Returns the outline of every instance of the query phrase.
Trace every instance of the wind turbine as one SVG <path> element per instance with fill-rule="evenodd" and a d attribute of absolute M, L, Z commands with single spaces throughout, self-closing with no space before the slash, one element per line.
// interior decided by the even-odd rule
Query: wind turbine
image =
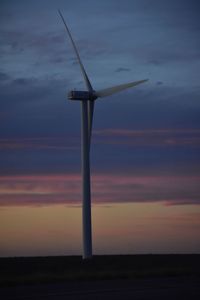
<path fill-rule="evenodd" d="M 83 249 L 83 259 L 87 259 L 92 257 L 92 237 L 91 214 L 91 199 L 90 176 L 90 152 L 92 129 L 93 117 L 95 101 L 98 98 L 102 98 L 116 93 L 143 83 L 147 81 L 148 79 L 133 82 L 112 87 L 97 91 L 93 89 L 90 81 L 83 65 L 76 46 L 73 39 L 69 29 L 59 9 L 58 11 L 60 16 L 63 22 L 71 42 L 79 64 L 81 69 L 82 74 L 86 85 L 87 91 L 81 91 L 73 90 L 68 93 L 69 100 L 77 100 L 81 101 L 82 118 L 81 127 L 81 146 L 82 168 L 82 194 L 83 198 L 82 207 L 82 219 Z"/>

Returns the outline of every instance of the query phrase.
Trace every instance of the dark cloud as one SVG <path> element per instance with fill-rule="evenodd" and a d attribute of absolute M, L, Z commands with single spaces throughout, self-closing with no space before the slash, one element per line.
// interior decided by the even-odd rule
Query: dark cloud
<path fill-rule="evenodd" d="M 192 49 L 185 47 L 185 49 L 173 50 L 167 51 L 164 49 L 160 48 L 159 51 L 155 49 L 154 50 L 150 49 L 149 48 L 148 55 L 150 57 L 152 58 L 147 62 L 154 65 L 158 65 L 172 63 L 177 63 L 184 62 L 182 63 L 198 61 L 200 60 L 199 48 L 195 49 Z"/>
<path fill-rule="evenodd" d="M 16 86 L 14 85 L 19 86 L 24 85 L 24 86 L 26 85 L 31 86 L 29 85 L 33 83 L 37 81 L 35 79 L 21 78 L 16 78 L 18 79 L 14 79 L 12 83 L 13 86 Z"/>
<path fill-rule="evenodd" d="M 0 83 L 2 81 L 6 81 L 10 79 L 9 75 L 5 74 L 7 73 L 1 72 L 0 73 Z"/>
<path fill-rule="evenodd" d="M 117 72 L 128 72 L 132 70 L 129 68 L 119 67 L 121 68 L 118 68 L 114 71 Z"/>
<path fill-rule="evenodd" d="M 125 140 L 123 136 L 118 138 L 113 136 L 106 140 L 97 139 L 94 132 L 92 150 L 92 165 L 95 170 L 130 169 L 134 166 L 141 167 L 146 165 L 148 170 L 154 165 L 162 165 L 165 169 L 168 164 L 183 164 L 185 159 L 193 163 L 198 160 L 198 142 L 189 132 L 187 136 L 180 138 L 174 135 L 173 130 L 199 128 L 199 90 L 191 87 L 191 91 L 162 85 L 158 85 L 158 89 L 154 87 L 139 88 L 131 90 L 104 100 L 97 100 L 96 105 L 94 123 L 94 130 L 118 129 L 138 130 L 147 129 L 161 130 L 170 128 L 173 136 L 156 137 L 142 137 Z M 34 78 L 17 78 L 9 81 L 8 85 L 1 88 L 1 122 L 0 133 L 2 139 L 9 139 L 8 145 L 9 151 L 5 150 L 5 142 L 1 154 L 1 172 L 9 174 L 20 172 L 24 173 L 49 172 L 64 172 L 67 166 L 71 169 L 78 170 L 80 161 L 80 117 L 80 108 L 79 103 L 68 102 L 66 95 L 67 88 L 64 81 L 58 80 L 41 80 Z M 28 142 L 22 143 L 22 138 L 29 139 L 44 139 L 42 145 Z M 74 138 L 77 139 L 77 152 L 69 148 L 74 146 Z M 62 148 L 56 137 L 66 140 Z M 55 143 L 45 144 L 45 138 L 53 139 Z M 64 149 L 67 144 L 68 150 Z M 11 147 L 15 144 L 17 148 Z"/>

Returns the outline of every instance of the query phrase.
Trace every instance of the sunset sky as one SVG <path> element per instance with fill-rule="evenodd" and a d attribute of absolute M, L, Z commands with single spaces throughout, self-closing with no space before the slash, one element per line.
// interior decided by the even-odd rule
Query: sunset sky
<path fill-rule="evenodd" d="M 57 10 L 61 10 L 71 31 L 94 89 L 100 89 L 123 83 L 149 78 L 148 82 L 118 94 L 96 101 L 91 153 L 93 240 L 94 254 L 159 253 L 200 253 L 200 66 L 200 4 L 198 0 L 103 0 L 99 1 L 85 0 L 33 0 L 2 0 L 0 4 L 0 256 L 55 255 L 82 254 L 81 221 L 80 130 L 80 103 L 67 100 L 67 92 L 72 89 L 85 89 L 80 69 Z"/>

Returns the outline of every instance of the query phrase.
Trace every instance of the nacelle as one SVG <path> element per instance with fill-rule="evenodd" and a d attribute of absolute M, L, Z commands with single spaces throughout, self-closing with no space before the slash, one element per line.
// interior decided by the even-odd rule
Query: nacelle
<path fill-rule="evenodd" d="M 96 92 L 80 91 L 73 90 L 68 93 L 68 99 L 73 100 L 93 100 L 97 99 L 97 97 L 95 93 Z"/>

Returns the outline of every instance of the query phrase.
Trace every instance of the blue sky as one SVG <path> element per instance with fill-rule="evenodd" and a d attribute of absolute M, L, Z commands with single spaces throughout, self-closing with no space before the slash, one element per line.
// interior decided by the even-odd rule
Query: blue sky
<path fill-rule="evenodd" d="M 11 1 L 1 1 L 0 18 L 1 22 L 0 65 L 0 120 L 1 175 L 76 173 L 80 171 L 80 108 L 78 102 L 70 103 L 67 98 L 67 92 L 71 89 L 85 89 L 83 79 L 62 22 L 56 9 L 61 10 L 69 26 L 94 89 L 99 89 L 136 80 L 149 78 L 148 83 L 101 100 L 97 100 L 95 114 L 92 153 L 92 173 L 102 172 L 124 174 L 157 174 L 178 175 L 182 174 L 199 175 L 199 148 L 200 126 L 199 116 L 200 108 L 199 93 L 200 44 L 199 39 L 200 23 L 198 15 L 200 5 L 198 1 L 161 1 L 155 0 L 127 1 Z"/>
<path fill-rule="evenodd" d="M 99 1 L 79 0 L 33 0 L 1 0 L 0 5 L 0 221 L 0 256 L 81 254 L 81 210 L 80 103 L 67 100 L 67 93 L 72 89 L 85 89 L 80 69 L 57 9 L 61 10 L 71 31 L 94 89 L 100 89 L 120 84 L 150 78 L 146 83 L 112 96 L 96 101 L 91 153 L 93 235 L 94 254 L 161 253 L 200 253 L 199 231 L 200 227 L 200 154 L 200 86 L 199 81 L 200 59 L 200 40 L 199 1 L 191 0 L 103 0 Z"/>

